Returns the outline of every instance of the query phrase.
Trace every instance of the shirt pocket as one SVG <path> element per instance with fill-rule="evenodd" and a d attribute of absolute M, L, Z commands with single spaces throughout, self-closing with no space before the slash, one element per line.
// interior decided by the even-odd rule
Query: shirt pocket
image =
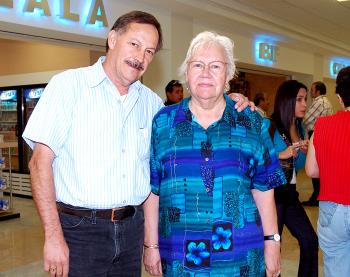
<path fill-rule="evenodd" d="M 150 145 L 151 133 L 150 128 L 149 128 L 146 126 L 139 126 L 138 133 L 138 140 L 137 138 L 138 144 L 138 155 L 141 160 L 149 159 L 150 155 Z"/>
<path fill-rule="evenodd" d="M 337 208 L 338 204 L 333 202 L 325 201 L 320 201 L 319 204 L 320 207 L 319 212 L 319 216 L 318 223 L 323 227 L 328 227 L 331 223 Z"/>

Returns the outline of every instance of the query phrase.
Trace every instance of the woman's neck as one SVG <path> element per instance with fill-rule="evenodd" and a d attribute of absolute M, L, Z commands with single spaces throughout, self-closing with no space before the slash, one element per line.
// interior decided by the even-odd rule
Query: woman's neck
<path fill-rule="evenodd" d="M 223 96 L 217 99 L 217 101 L 199 101 L 195 99 L 192 97 L 189 103 L 189 107 L 191 112 L 194 114 L 197 120 L 202 127 L 206 129 L 213 123 L 220 119 L 221 118 L 226 106 L 226 102 Z"/>

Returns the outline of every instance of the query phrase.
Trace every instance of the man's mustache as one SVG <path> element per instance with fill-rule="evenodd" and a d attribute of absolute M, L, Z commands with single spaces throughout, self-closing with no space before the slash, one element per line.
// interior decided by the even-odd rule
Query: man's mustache
<path fill-rule="evenodd" d="M 141 71 L 144 70 L 144 67 L 142 63 L 136 59 L 132 60 L 127 60 L 126 62 L 132 67 L 136 69 Z"/>

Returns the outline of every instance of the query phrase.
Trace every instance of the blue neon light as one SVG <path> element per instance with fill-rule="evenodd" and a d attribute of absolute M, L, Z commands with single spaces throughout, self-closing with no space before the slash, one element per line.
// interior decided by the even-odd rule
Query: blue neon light
<path fill-rule="evenodd" d="M 350 66 L 350 59 L 348 58 L 340 58 L 336 57 L 338 58 L 331 59 L 329 64 L 329 68 L 330 76 L 334 78 L 336 78 L 337 75 L 339 71 L 343 68 L 347 66 Z"/>

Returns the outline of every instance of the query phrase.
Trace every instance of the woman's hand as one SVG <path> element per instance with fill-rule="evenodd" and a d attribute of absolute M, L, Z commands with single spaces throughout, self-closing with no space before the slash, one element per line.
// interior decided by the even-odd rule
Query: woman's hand
<path fill-rule="evenodd" d="M 272 241 L 273 240 L 268 240 L 264 242 L 265 246 L 264 252 L 266 268 L 266 276 L 269 277 L 276 277 L 280 276 L 281 271 L 280 258 L 280 242 Z"/>
<path fill-rule="evenodd" d="M 146 273 L 147 271 L 150 275 L 157 276 L 161 276 L 162 274 L 162 269 L 160 256 L 159 249 L 151 248 L 144 248 L 143 261 L 145 267 Z"/>
<path fill-rule="evenodd" d="M 283 151 L 279 153 L 279 159 L 287 159 L 293 157 L 297 157 L 298 154 L 297 149 L 297 148 L 291 145 L 292 146 L 289 146 Z"/>
<path fill-rule="evenodd" d="M 249 101 L 247 97 L 246 98 L 243 94 L 237 93 L 232 93 L 228 95 L 230 98 L 236 102 L 235 106 L 235 110 L 236 108 L 238 112 L 244 111 L 243 110 L 248 106 L 250 106 L 251 111 L 253 111 L 255 110 L 255 106 L 253 102 Z"/>

